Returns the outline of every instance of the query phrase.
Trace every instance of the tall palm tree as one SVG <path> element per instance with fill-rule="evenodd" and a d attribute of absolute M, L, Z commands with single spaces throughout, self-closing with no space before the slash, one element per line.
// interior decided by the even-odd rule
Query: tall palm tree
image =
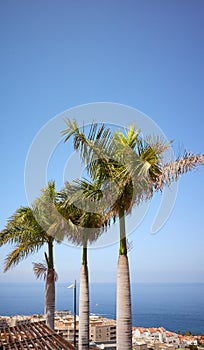
<path fill-rule="evenodd" d="M 67 123 L 67 129 L 62 133 L 66 136 L 65 142 L 73 135 L 75 150 L 80 150 L 82 159 L 85 163 L 91 177 L 98 181 L 98 185 L 103 187 L 103 183 L 109 179 L 116 182 L 118 189 L 118 196 L 111 209 L 114 216 L 119 216 L 120 232 L 120 241 L 118 265 L 117 288 L 117 350 L 127 349 L 128 350 L 132 349 L 132 330 L 131 307 L 130 283 L 128 257 L 127 254 L 127 242 L 125 224 L 125 215 L 129 214 L 134 204 L 138 204 L 144 200 L 152 198 L 155 190 L 162 190 L 165 185 L 169 185 L 172 181 L 176 181 L 180 175 L 204 163 L 204 159 L 203 155 L 193 155 L 189 153 L 173 162 L 163 163 L 163 155 L 170 145 L 158 138 L 148 138 L 148 140 L 144 140 L 139 136 L 139 131 L 132 126 L 129 127 L 126 132 L 119 130 L 112 135 L 109 129 L 104 126 L 98 127 L 97 124 L 92 124 L 88 136 L 86 136 L 85 131 L 80 129 L 75 121 L 71 122 L 68 118 Z"/>
<path fill-rule="evenodd" d="M 70 207 L 72 214 L 72 221 L 73 225 L 72 234 L 72 241 L 77 245 L 82 245 L 82 263 L 80 273 L 80 284 L 79 307 L 79 337 L 78 350 L 89 350 L 89 317 L 90 313 L 89 308 L 89 283 L 88 260 L 88 245 L 95 241 L 108 224 L 108 220 L 104 219 L 103 215 L 90 212 L 86 210 L 85 199 L 83 192 L 84 182 L 79 180 L 72 184 L 67 182 L 62 190 L 58 193 L 59 199 L 59 205 L 62 214 L 66 219 L 67 215 L 70 219 Z M 89 193 L 92 193 L 92 200 L 96 199 L 93 189 L 95 187 L 89 183 Z"/>
<path fill-rule="evenodd" d="M 11 217 L 5 229 L 1 233 L 1 240 L 0 245 L 8 243 L 16 245 L 14 249 L 8 254 L 5 260 L 5 272 L 12 267 L 17 265 L 20 261 L 32 254 L 37 253 L 44 244 L 47 244 L 47 253 L 45 253 L 45 257 L 47 265 L 46 276 L 45 301 L 45 311 L 46 323 L 50 328 L 54 329 L 54 314 L 55 296 L 54 277 L 55 273 L 54 269 L 53 248 L 53 244 L 54 238 L 48 236 L 38 223 L 34 217 L 32 209 L 28 207 L 20 207 Z"/>
<path fill-rule="evenodd" d="M 59 237 L 56 239 L 55 235 L 51 235 L 52 229 L 51 225 L 46 231 L 45 225 L 40 226 L 44 220 L 48 226 L 48 222 L 54 226 L 55 224 L 54 218 L 50 214 L 49 221 L 46 211 L 49 207 L 48 202 L 44 201 L 47 196 L 53 201 L 55 201 L 55 182 L 49 182 L 47 187 L 42 191 L 42 195 L 35 201 L 33 208 L 25 207 L 20 207 L 9 219 L 5 229 L 0 232 L 0 246 L 7 243 L 15 244 L 14 248 L 7 256 L 5 260 L 5 272 L 12 267 L 17 265 L 21 261 L 30 255 L 36 253 L 46 244 L 47 246 L 47 252 L 45 252 L 46 270 L 42 268 L 42 265 L 34 265 L 34 272 L 39 277 L 43 271 L 46 277 L 45 296 L 45 311 L 46 323 L 50 328 L 54 329 L 55 294 L 55 287 L 56 273 L 54 267 L 54 260 L 53 247 L 54 241 L 59 242 Z M 45 209 L 45 203 L 47 203 L 47 209 Z M 41 220 L 39 224 L 39 217 L 41 217 Z"/>
<path fill-rule="evenodd" d="M 122 159 L 122 165 L 124 176 L 122 179 L 118 175 L 120 175 L 121 169 L 117 175 L 118 183 L 121 190 L 117 199 L 114 205 L 119 217 L 120 233 L 120 242 L 117 275 L 117 295 L 116 306 L 117 328 L 117 349 L 132 349 L 132 325 L 131 302 L 130 280 L 128 256 L 126 231 L 125 222 L 125 217 L 132 209 L 135 202 L 138 206 L 141 201 L 149 199 L 152 195 L 152 180 L 156 178 L 161 173 L 160 156 L 168 146 L 165 142 L 161 142 L 158 144 L 152 143 L 151 146 L 139 137 L 139 131 L 130 126 L 126 134 L 120 131 L 120 130 L 114 133 L 114 140 L 116 144 L 115 150 L 119 164 Z"/>

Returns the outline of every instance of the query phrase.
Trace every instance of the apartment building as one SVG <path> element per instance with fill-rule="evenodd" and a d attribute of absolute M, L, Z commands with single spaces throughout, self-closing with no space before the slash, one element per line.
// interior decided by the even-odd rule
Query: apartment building
<path fill-rule="evenodd" d="M 97 316 L 90 316 L 90 341 L 97 343 L 116 342 L 116 321 L 105 318 L 104 318 Z M 55 317 L 55 329 L 59 335 L 60 334 L 65 339 L 69 341 L 73 341 L 74 337 L 74 320 L 72 315 L 68 315 L 64 317 Z M 76 340 L 78 343 L 79 329 L 79 318 L 77 315 L 76 320 Z"/>
<path fill-rule="evenodd" d="M 116 321 L 98 316 L 91 316 L 90 319 L 90 339 L 96 343 L 105 342 L 116 342 Z"/>
<path fill-rule="evenodd" d="M 73 315 L 68 314 L 62 317 L 59 316 L 55 317 L 55 331 L 68 341 L 73 342 L 74 340 L 74 319 Z M 78 342 L 79 330 L 79 318 L 77 315 L 76 320 L 76 342 Z"/>

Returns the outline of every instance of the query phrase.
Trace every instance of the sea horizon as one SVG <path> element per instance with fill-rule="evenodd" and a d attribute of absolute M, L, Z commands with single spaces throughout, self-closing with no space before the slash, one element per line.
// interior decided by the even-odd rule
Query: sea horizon
<path fill-rule="evenodd" d="M 131 283 L 132 307 L 132 321 L 133 326 L 150 327 L 163 327 L 170 331 L 182 332 L 191 331 L 192 334 L 202 334 L 204 331 L 204 282 L 138 282 L 136 283 Z M 43 314 L 44 308 L 44 291 L 45 283 L 41 281 L 34 282 L 0 282 L 0 316 Z M 105 283 L 93 282 L 90 285 L 90 314 L 98 315 L 112 319 L 116 319 L 116 283 L 110 282 Z M 73 313 L 73 290 L 67 288 L 73 281 L 66 282 L 56 282 L 56 310 L 69 310 Z M 77 315 L 78 313 L 79 282 L 77 283 Z"/>

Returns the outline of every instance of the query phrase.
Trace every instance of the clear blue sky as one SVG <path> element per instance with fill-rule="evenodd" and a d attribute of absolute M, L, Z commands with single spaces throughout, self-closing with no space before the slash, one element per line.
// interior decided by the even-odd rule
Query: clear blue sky
<path fill-rule="evenodd" d="M 196 153 L 204 153 L 203 131 L 204 127 L 204 0 L 123 0 L 86 1 L 48 0 L 41 1 L 7 0 L 0 3 L 0 29 L 1 47 L 0 66 L 1 124 L 1 180 L 0 184 L 1 194 L 0 228 L 4 228 L 7 218 L 21 205 L 27 205 L 24 183 L 24 169 L 27 152 L 37 132 L 52 118 L 63 111 L 75 106 L 88 103 L 104 101 L 128 105 L 142 111 L 157 123 L 170 140 L 175 140 L 175 149 L 179 151 L 186 148 Z M 159 204 L 158 196 L 153 200 L 149 211 L 142 223 L 130 237 L 133 245 L 130 255 L 132 281 L 144 282 L 199 281 L 204 282 L 204 257 L 203 253 L 204 241 L 203 228 L 204 168 L 185 176 L 179 182 L 179 190 L 173 212 L 166 224 L 158 234 L 151 236 L 151 226 Z M 107 248 L 91 250 L 89 255 L 90 273 L 90 281 L 115 281 L 116 273 L 118 245 L 116 244 Z M 56 268 L 60 277 L 60 282 L 69 281 L 79 277 L 81 252 L 79 248 L 72 248 L 63 244 L 55 249 Z M 7 246 L 0 249 L 0 281 L 34 281 L 31 261 L 42 261 L 44 249 L 8 273 L 3 274 L 3 260 L 10 249 Z M 59 187 L 63 185 L 57 167 L 53 166 L 50 176 L 57 179 Z"/>

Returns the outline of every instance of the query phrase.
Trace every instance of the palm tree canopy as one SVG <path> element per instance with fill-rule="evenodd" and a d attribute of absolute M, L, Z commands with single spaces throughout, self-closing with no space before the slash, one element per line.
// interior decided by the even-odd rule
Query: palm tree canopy
<path fill-rule="evenodd" d="M 122 207 L 125 211 L 129 212 L 132 206 L 135 201 L 139 202 L 144 199 L 149 198 L 152 192 L 152 184 L 149 180 L 149 175 L 155 176 L 160 173 L 158 161 L 161 151 L 166 145 L 157 149 L 155 143 L 150 146 L 141 139 L 139 135 L 139 131 L 134 126 L 130 126 L 126 134 L 119 130 L 113 135 L 110 130 L 103 125 L 99 127 L 97 124 L 93 123 L 90 128 L 87 138 L 83 129 L 79 130 L 76 121 L 67 120 L 68 128 L 62 133 L 66 136 L 65 141 L 74 135 L 74 148 L 80 151 L 81 156 L 87 166 L 88 172 L 92 179 L 97 182 L 98 186 L 102 186 L 104 192 L 104 182 L 107 188 L 107 182 L 112 181 L 111 186 L 117 186 L 117 200 L 115 203 L 116 212 L 118 212 L 118 207 Z"/>
<path fill-rule="evenodd" d="M 49 182 L 46 189 L 42 190 L 42 194 L 34 203 L 32 208 L 28 207 L 20 207 L 8 220 L 6 227 L 0 232 L 0 246 L 7 243 L 15 245 L 14 249 L 8 254 L 5 260 L 5 271 L 7 271 L 10 267 L 15 266 L 29 255 L 38 252 L 41 247 L 46 243 L 50 246 L 54 243 L 55 237 L 53 233 L 55 228 L 54 218 L 50 210 L 50 200 L 47 198 L 54 198 L 55 185 L 54 182 Z M 47 264 L 51 266 L 53 265 L 48 259 L 46 253 Z M 57 242 L 60 242 L 59 237 L 57 237 Z M 46 226 L 49 222 L 50 227 Z M 52 224 L 50 225 L 50 219 Z"/>
<path fill-rule="evenodd" d="M 5 229 L 2 230 L 0 236 L 0 246 L 7 243 L 15 244 L 15 248 L 8 254 L 5 260 L 5 271 L 7 271 L 11 266 L 15 266 L 22 260 L 28 256 L 28 255 L 36 253 L 48 240 L 46 233 L 42 229 L 34 217 L 32 209 L 28 207 L 20 207 L 9 219 Z"/>
<path fill-rule="evenodd" d="M 80 129 L 75 121 L 72 122 L 67 118 L 67 128 L 63 133 L 65 136 L 65 142 L 72 136 L 74 139 L 74 149 L 80 151 L 81 158 L 84 162 L 87 168 L 89 176 L 97 185 L 92 189 L 89 184 L 83 180 L 81 187 L 81 191 L 90 200 L 97 192 L 99 201 L 104 195 L 104 189 L 109 181 L 115 182 L 117 186 L 117 197 L 115 201 L 107 203 L 108 211 L 114 213 L 114 216 L 119 215 L 120 233 L 120 242 L 118 266 L 117 291 L 117 348 L 122 350 L 125 348 L 132 349 L 132 330 L 129 268 L 127 252 L 127 244 L 125 222 L 125 214 L 130 213 L 134 203 L 138 204 L 143 201 L 149 199 L 153 196 L 154 191 L 162 190 L 165 185 L 169 185 L 172 181 L 176 181 L 179 176 L 204 163 L 204 159 L 203 155 L 184 154 L 184 157 L 180 158 L 173 162 L 165 163 L 164 153 L 170 146 L 170 144 L 160 139 L 153 137 L 143 139 L 140 135 L 140 131 L 131 125 L 127 130 L 119 130 L 112 134 L 110 130 L 103 125 L 99 127 L 95 122 L 91 125 L 89 134 L 87 136 L 84 128 Z"/>
<path fill-rule="evenodd" d="M 101 126 L 96 123 L 92 123 L 90 127 L 89 133 L 86 133 L 84 127 L 80 128 L 75 120 L 66 119 L 67 127 L 63 132 L 65 142 L 71 137 L 73 137 L 74 150 L 80 151 L 80 155 L 86 166 L 90 176 L 98 185 L 103 196 L 104 184 L 107 186 L 107 181 L 112 180 L 117 186 L 117 200 L 115 203 L 115 212 L 118 212 L 121 207 L 128 214 L 135 202 L 138 204 L 144 200 L 148 200 L 152 197 L 154 190 L 162 190 L 165 185 L 169 185 L 172 181 L 176 181 L 180 175 L 204 164 L 204 157 L 202 154 L 198 155 L 194 155 L 190 153 L 186 153 L 175 161 L 170 161 L 165 164 L 165 152 L 170 148 L 171 142 L 167 142 L 159 136 L 150 136 L 142 139 L 140 131 L 131 124 L 127 129 L 115 131 L 114 135 L 109 128 L 107 128 L 103 125 Z"/>
<path fill-rule="evenodd" d="M 97 201 L 101 198 L 100 189 L 94 184 L 89 181 L 83 180 L 77 180 L 72 183 L 66 182 L 64 187 L 58 194 L 58 205 L 59 205 L 61 214 L 67 219 L 68 218 L 72 227 L 71 231 L 71 235 L 69 235 L 69 239 L 76 245 L 85 245 L 90 244 L 98 238 L 108 225 L 110 220 L 108 216 L 104 214 L 101 210 L 94 211 L 90 204 L 91 202 L 95 206 L 97 205 Z M 87 198 L 89 201 L 87 204 Z"/>

